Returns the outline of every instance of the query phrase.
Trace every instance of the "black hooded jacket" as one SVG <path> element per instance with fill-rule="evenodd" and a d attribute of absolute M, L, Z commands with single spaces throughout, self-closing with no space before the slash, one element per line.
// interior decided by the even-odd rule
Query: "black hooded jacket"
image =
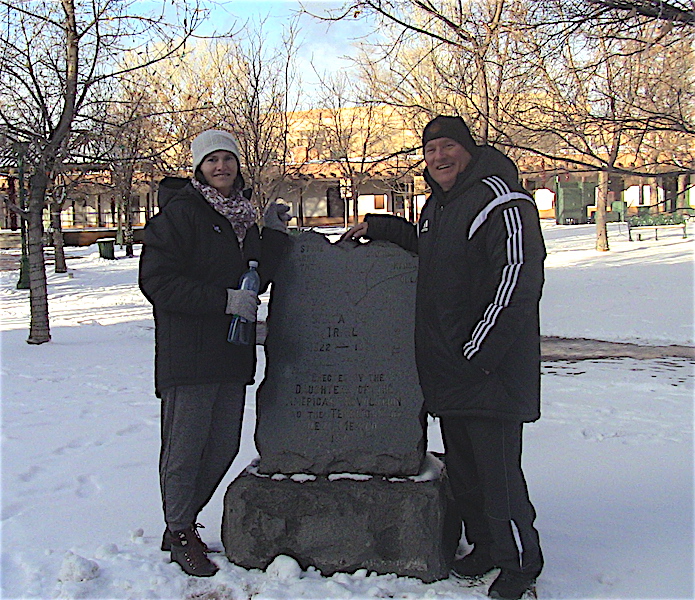
<path fill-rule="evenodd" d="M 453 188 L 446 193 L 425 171 L 425 177 L 432 189 L 416 227 L 397 216 L 367 215 L 368 238 L 390 240 L 419 255 L 415 329 L 416 361 L 426 409 L 432 414 L 502 418 L 523 422 L 534 421 L 540 417 L 540 356 L 539 303 L 544 280 L 543 267 L 545 252 L 537 210 L 532 199 L 519 183 L 517 169 L 506 156 L 489 146 L 480 146 L 464 171 L 460 173 Z"/>
<path fill-rule="evenodd" d="M 263 291 L 267 288 L 288 239 L 286 234 L 265 228 L 262 235 L 256 224 L 248 230 L 242 246 L 238 241 L 229 221 L 212 208 L 187 179 L 167 178 L 160 183 L 159 198 L 160 212 L 147 223 L 140 261 L 139 281 L 140 289 L 153 306 L 155 325 L 155 386 L 157 394 L 168 387 L 179 385 L 237 381 L 248 384 L 253 381 L 255 369 L 255 346 L 239 346 L 226 342 L 232 316 L 225 314 L 228 288 L 237 288 L 240 277 L 247 268 L 249 260 L 258 260 Z"/>

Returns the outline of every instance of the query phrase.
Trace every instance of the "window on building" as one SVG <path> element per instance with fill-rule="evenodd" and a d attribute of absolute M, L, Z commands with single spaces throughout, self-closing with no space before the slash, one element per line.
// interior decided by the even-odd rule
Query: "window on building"
<path fill-rule="evenodd" d="M 377 210 L 382 210 L 386 207 L 385 206 L 386 195 L 374 195 L 374 209 Z"/>

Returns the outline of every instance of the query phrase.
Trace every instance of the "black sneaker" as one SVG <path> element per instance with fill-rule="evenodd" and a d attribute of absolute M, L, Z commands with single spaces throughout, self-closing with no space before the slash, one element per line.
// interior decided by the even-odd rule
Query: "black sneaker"
<path fill-rule="evenodd" d="M 206 547 L 198 535 L 196 527 L 193 525 L 185 529 L 177 531 L 171 532 L 171 557 L 172 561 L 178 563 L 185 572 L 190 575 L 200 577 L 209 577 L 214 575 L 218 571 L 218 567 L 206 556 Z"/>
<path fill-rule="evenodd" d="M 535 597 L 535 583 L 539 573 L 526 573 L 518 571 L 513 571 L 506 569 L 502 569 L 498 576 L 491 585 L 488 591 L 488 596 L 491 598 L 505 600 L 520 600 L 528 591 Z"/>
<path fill-rule="evenodd" d="M 489 546 L 475 546 L 472 552 L 460 559 L 456 560 L 453 564 L 451 573 L 454 577 L 462 579 L 479 579 L 497 567 L 490 556 L 490 551 Z"/>

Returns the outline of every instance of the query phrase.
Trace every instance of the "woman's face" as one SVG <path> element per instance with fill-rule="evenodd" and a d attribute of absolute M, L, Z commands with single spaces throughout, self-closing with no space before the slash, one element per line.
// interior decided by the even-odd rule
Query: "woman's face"
<path fill-rule="evenodd" d="M 199 166 L 201 172 L 205 178 L 206 182 L 220 192 L 223 196 L 227 197 L 231 196 L 234 184 L 238 174 L 239 166 L 235 155 L 230 152 L 224 150 L 220 150 L 207 155 Z"/>

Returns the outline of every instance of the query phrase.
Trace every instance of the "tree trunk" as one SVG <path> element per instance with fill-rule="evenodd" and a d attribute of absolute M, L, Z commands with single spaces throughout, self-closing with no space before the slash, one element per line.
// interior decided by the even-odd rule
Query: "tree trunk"
<path fill-rule="evenodd" d="M 686 193 L 688 185 L 688 175 L 682 174 L 678 176 L 677 189 L 676 208 L 685 208 L 689 205 L 686 201 Z"/>
<path fill-rule="evenodd" d="M 134 257 L 133 240 L 133 225 L 132 206 L 131 202 L 132 196 L 128 193 L 123 199 L 123 241 L 125 248 L 125 253 L 126 257 L 130 258 Z"/>
<path fill-rule="evenodd" d="M 608 184 L 609 176 L 607 172 L 601 171 L 599 174 L 598 186 L 597 209 L 595 213 L 596 233 L 596 250 L 601 251 L 609 251 L 606 221 L 606 213 L 608 198 Z"/>
<path fill-rule="evenodd" d="M 64 247 L 64 241 L 62 229 L 61 216 L 62 202 L 58 203 L 56 202 L 51 204 L 51 217 L 52 239 L 54 249 L 55 263 L 55 273 L 67 273 L 67 268 Z"/>
<path fill-rule="evenodd" d="M 29 336 L 26 343 L 33 344 L 41 344 L 51 340 L 49 324 L 46 271 L 43 250 L 43 228 L 42 215 L 48 179 L 46 173 L 39 169 L 30 177 L 30 190 L 28 232 L 29 276 L 30 284 L 30 308 L 31 316 Z"/>
<path fill-rule="evenodd" d="M 299 192 L 299 198 L 297 212 L 297 224 L 300 231 L 304 226 L 304 195 L 305 187 L 302 185 L 300 185 Z"/>
<path fill-rule="evenodd" d="M 649 182 L 650 190 L 649 213 L 654 214 L 660 212 L 658 205 L 659 200 L 658 195 L 659 190 L 658 185 L 658 181 L 656 177 L 650 177 Z"/>
<path fill-rule="evenodd" d="M 353 227 L 359 223 L 359 217 L 358 194 L 358 186 L 354 177 L 351 181 L 351 187 L 353 210 Z"/>

